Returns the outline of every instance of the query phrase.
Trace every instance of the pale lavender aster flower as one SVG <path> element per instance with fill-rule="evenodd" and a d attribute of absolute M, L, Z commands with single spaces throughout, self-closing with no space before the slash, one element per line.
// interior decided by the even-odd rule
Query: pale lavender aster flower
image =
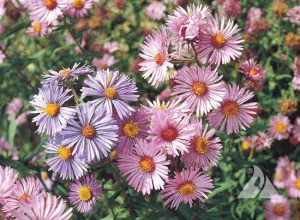
<path fill-rule="evenodd" d="M 289 9 L 286 14 L 287 19 L 292 23 L 298 25 L 300 25 L 300 6 L 296 6 L 294 7 Z"/>
<path fill-rule="evenodd" d="M 111 41 L 109 42 L 105 42 L 102 48 L 102 49 L 104 52 L 113 53 L 116 51 L 118 51 L 119 47 L 119 42 L 115 41 Z"/>
<path fill-rule="evenodd" d="M 90 10 L 95 2 L 94 0 L 67 0 L 68 4 L 65 10 L 66 10 L 67 15 L 71 16 L 72 17 L 83 17 L 87 15 L 88 14 L 88 10 Z"/>
<path fill-rule="evenodd" d="M 155 1 L 153 2 L 145 8 L 145 14 L 150 18 L 154 20 L 158 20 L 162 19 L 165 15 L 166 6 L 161 2 Z"/>
<path fill-rule="evenodd" d="M 4 202 L 6 198 L 8 198 L 14 189 L 15 187 L 15 183 L 17 179 L 18 173 L 17 171 L 9 167 L 4 167 L 0 166 L 0 205 L 4 205 Z"/>
<path fill-rule="evenodd" d="M 270 136 L 277 140 L 281 140 L 286 139 L 288 138 L 292 130 L 293 126 L 290 122 L 289 118 L 286 116 L 279 114 L 272 116 L 269 122 L 269 132 Z"/>
<path fill-rule="evenodd" d="M 296 90 L 300 90 L 300 74 L 299 76 L 297 75 L 293 77 L 292 81 L 292 85 L 295 91 Z"/>

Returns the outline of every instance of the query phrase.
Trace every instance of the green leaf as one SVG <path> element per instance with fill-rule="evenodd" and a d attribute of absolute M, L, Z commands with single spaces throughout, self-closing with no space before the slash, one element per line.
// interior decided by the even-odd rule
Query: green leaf
<path fill-rule="evenodd" d="M 21 30 L 29 25 L 29 22 L 19 22 L 7 29 L 6 30 L 5 32 L 0 35 L 0 41 L 1 41 L 14 34 L 15 34 Z"/>

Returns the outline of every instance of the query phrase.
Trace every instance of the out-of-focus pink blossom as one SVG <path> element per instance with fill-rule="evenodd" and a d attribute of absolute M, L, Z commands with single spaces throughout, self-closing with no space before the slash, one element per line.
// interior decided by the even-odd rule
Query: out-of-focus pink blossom
<path fill-rule="evenodd" d="M 292 81 L 292 85 L 295 91 L 296 90 L 300 90 L 300 76 L 297 75 L 293 77 Z"/>
<path fill-rule="evenodd" d="M 287 15 L 286 13 L 287 18 L 290 22 L 295 24 L 300 25 L 300 6 L 296 6 L 288 10 Z"/>
<path fill-rule="evenodd" d="M 259 32 L 267 30 L 269 27 L 268 23 L 267 22 L 262 16 L 262 10 L 259 8 L 252 7 L 248 12 L 247 16 L 247 20 L 245 24 L 245 29 L 246 29 L 248 33 L 252 34 L 259 33 Z"/>
<path fill-rule="evenodd" d="M 165 15 L 164 13 L 166 9 L 166 6 L 161 2 L 155 1 L 153 2 L 149 5 L 146 7 L 145 14 L 150 18 L 154 20 L 158 20 L 162 19 Z"/>
<path fill-rule="evenodd" d="M 106 53 L 112 53 L 118 50 L 119 48 L 119 43 L 116 41 L 113 41 L 109 42 L 105 42 L 103 46 L 102 51 Z"/>
<path fill-rule="evenodd" d="M 298 57 L 295 57 L 292 68 L 293 70 L 294 76 L 299 76 L 300 78 L 300 56 L 296 56 Z"/>
<path fill-rule="evenodd" d="M 101 70 L 106 69 L 116 63 L 116 60 L 114 56 L 109 54 L 104 54 L 102 58 L 94 58 L 92 61 L 93 66 L 97 67 L 96 68 Z"/>
<path fill-rule="evenodd" d="M 1 152 L 2 151 L 8 151 L 9 149 L 9 145 L 5 138 L 1 137 L 3 138 L 0 138 L 0 154 Z"/>
<path fill-rule="evenodd" d="M 6 113 L 8 120 L 13 120 L 11 119 L 15 118 L 16 114 L 17 113 L 19 112 L 23 105 L 23 101 L 19 98 L 15 98 L 7 105 L 6 109 Z"/>
<path fill-rule="evenodd" d="M 27 116 L 28 116 L 30 112 L 28 111 L 22 113 L 16 118 L 16 122 L 17 126 L 20 126 L 26 123 L 27 121 Z"/>
<path fill-rule="evenodd" d="M 163 101 L 169 98 L 170 98 L 171 94 L 171 90 L 169 87 L 167 88 L 160 93 L 158 97 L 160 101 Z"/>

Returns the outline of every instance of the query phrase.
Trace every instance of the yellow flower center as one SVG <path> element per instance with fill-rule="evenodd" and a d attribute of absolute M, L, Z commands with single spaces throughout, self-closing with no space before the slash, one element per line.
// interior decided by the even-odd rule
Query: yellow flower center
<path fill-rule="evenodd" d="M 43 172 L 42 170 L 41 175 L 42 180 L 46 180 L 49 179 L 48 173 L 44 171 Z"/>
<path fill-rule="evenodd" d="M 207 152 L 209 145 L 207 138 L 203 137 L 197 137 L 199 138 L 195 138 L 194 143 L 194 147 L 197 153 L 201 154 L 199 155 L 203 155 Z"/>
<path fill-rule="evenodd" d="M 146 156 L 144 156 L 144 158 L 143 156 L 139 162 L 139 165 L 142 171 L 147 172 L 149 173 L 154 171 L 155 167 L 155 165 L 153 161 L 150 157 Z"/>
<path fill-rule="evenodd" d="M 178 135 L 178 133 L 176 129 L 172 127 L 168 127 L 170 128 L 167 128 L 163 130 L 161 135 L 164 140 L 170 142 L 176 139 Z"/>
<path fill-rule="evenodd" d="M 72 158 L 72 150 L 65 147 L 66 146 L 61 146 L 60 148 L 59 146 L 58 153 L 59 157 L 64 160 L 68 160 Z"/>
<path fill-rule="evenodd" d="M 273 209 L 273 213 L 277 216 L 283 216 L 285 212 L 285 209 L 283 205 L 281 204 L 276 204 Z"/>
<path fill-rule="evenodd" d="M 225 39 L 224 35 L 223 35 L 220 33 L 217 34 L 211 37 L 211 42 L 213 45 L 215 47 L 219 49 L 224 47 L 226 43 L 226 39 Z"/>
<path fill-rule="evenodd" d="M 276 172 L 274 176 L 274 179 L 279 182 L 282 182 L 284 178 L 283 174 L 280 172 Z"/>
<path fill-rule="evenodd" d="M 159 65 L 162 65 L 164 62 L 164 54 L 163 53 L 159 53 L 157 54 L 156 54 L 154 58 L 155 62 Z"/>
<path fill-rule="evenodd" d="M 191 182 L 186 182 L 182 184 L 181 184 L 178 189 L 179 194 L 183 196 L 188 196 L 195 192 L 196 188 L 195 184 Z"/>
<path fill-rule="evenodd" d="M 233 117 L 237 115 L 239 108 L 238 104 L 237 103 L 233 101 L 230 101 L 226 103 L 222 106 L 222 110 L 225 116 L 228 117 Z"/>
<path fill-rule="evenodd" d="M 89 124 L 85 126 L 82 130 L 82 135 L 87 138 L 90 139 L 94 138 L 96 135 L 96 129 L 91 125 Z"/>
<path fill-rule="evenodd" d="M 32 27 L 34 31 L 35 32 L 39 34 L 41 31 L 41 24 L 37 22 L 36 22 L 32 24 Z"/>
<path fill-rule="evenodd" d="M 71 73 L 70 68 L 63 68 L 63 69 L 59 71 L 60 75 L 64 77 L 69 77 Z"/>
<path fill-rule="evenodd" d="M 24 203 L 24 201 L 28 202 L 29 199 L 29 195 L 25 193 L 25 195 L 24 193 L 21 197 L 20 195 L 19 201 L 23 201 Z"/>
<path fill-rule="evenodd" d="M 298 179 L 294 181 L 294 187 L 298 189 L 299 191 L 300 189 L 300 179 Z"/>
<path fill-rule="evenodd" d="M 84 6 L 84 0 L 73 0 L 73 7 L 77 9 L 82 9 Z"/>
<path fill-rule="evenodd" d="M 52 10 L 56 8 L 57 6 L 57 1 L 55 0 L 44 0 L 44 5 L 45 5 L 47 9 Z"/>
<path fill-rule="evenodd" d="M 54 103 L 50 103 L 46 106 L 45 110 L 44 110 L 47 115 L 51 117 L 54 117 L 58 115 L 60 111 L 60 106 L 58 104 Z"/>
<path fill-rule="evenodd" d="M 285 123 L 281 122 L 277 122 L 275 126 L 276 133 L 277 132 L 281 134 L 285 133 L 286 131 L 286 127 Z"/>
<path fill-rule="evenodd" d="M 207 86 L 204 83 L 198 82 L 196 84 L 195 82 L 192 86 L 192 89 L 193 93 L 197 96 L 201 96 L 206 94 L 208 89 L 207 90 Z"/>
<path fill-rule="evenodd" d="M 257 73 L 256 69 L 253 69 L 253 68 L 249 70 L 249 75 L 252 76 L 256 75 Z"/>
<path fill-rule="evenodd" d="M 92 197 L 92 193 L 90 188 L 86 186 L 81 186 L 79 189 L 79 197 L 82 201 L 86 201 L 85 202 L 90 200 Z"/>
<path fill-rule="evenodd" d="M 116 149 L 115 149 L 111 151 L 111 156 L 112 158 L 116 158 L 118 155 L 118 153 Z"/>
<path fill-rule="evenodd" d="M 99 65 L 99 69 L 104 70 L 102 69 L 107 69 L 108 67 L 108 65 L 104 63 L 100 63 Z"/>
<path fill-rule="evenodd" d="M 249 149 L 251 145 L 249 141 L 247 140 L 243 140 L 242 143 L 242 149 L 245 151 L 249 150 Z"/>
<path fill-rule="evenodd" d="M 159 104 L 156 106 L 156 110 L 161 111 L 166 111 L 167 109 L 167 107 L 165 103 L 161 103 L 163 104 Z"/>
<path fill-rule="evenodd" d="M 113 87 L 109 87 L 105 89 L 104 94 L 106 98 L 107 96 L 107 98 L 112 100 L 116 98 L 117 94 L 117 92 L 115 88 Z"/>
<path fill-rule="evenodd" d="M 126 122 L 123 128 L 123 131 L 125 135 L 126 136 L 130 138 L 134 138 L 138 135 L 140 128 L 139 128 L 138 124 L 132 121 L 128 121 L 127 124 Z"/>

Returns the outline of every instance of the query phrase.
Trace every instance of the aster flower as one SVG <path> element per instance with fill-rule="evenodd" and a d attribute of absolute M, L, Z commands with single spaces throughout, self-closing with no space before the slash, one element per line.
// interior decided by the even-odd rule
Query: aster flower
<path fill-rule="evenodd" d="M 23 104 L 24 104 L 22 99 L 15 97 L 17 98 L 13 98 L 8 104 L 5 111 L 6 114 L 9 121 L 13 120 L 16 116 L 16 114 L 20 111 L 23 106 Z"/>
<path fill-rule="evenodd" d="M 168 154 L 175 155 L 179 155 L 179 153 L 183 153 L 188 151 L 188 147 L 190 138 L 194 135 L 195 130 L 194 129 L 194 125 L 189 124 L 189 117 L 187 116 L 178 118 L 171 114 L 164 112 L 158 112 L 152 117 L 149 134 L 151 139 L 155 146 L 165 149 Z"/>
<path fill-rule="evenodd" d="M 292 67 L 294 76 L 300 76 L 300 56 L 298 56 L 294 58 L 293 65 Z"/>
<path fill-rule="evenodd" d="M 148 5 L 145 10 L 145 14 L 150 18 L 154 20 L 158 20 L 162 19 L 165 15 L 166 6 L 161 2 L 155 1 Z"/>
<path fill-rule="evenodd" d="M 277 165 L 275 170 L 274 179 L 274 185 L 278 188 L 282 188 L 286 187 L 287 183 L 289 182 L 289 178 L 292 173 L 293 173 L 295 169 L 295 165 L 293 161 L 292 163 L 287 156 L 283 157 L 280 157 L 277 162 Z"/>
<path fill-rule="evenodd" d="M 119 50 L 119 42 L 117 41 L 109 41 L 104 43 L 102 48 L 100 49 L 103 50 L 105 52 L 109 53 L 113 53 Z"/>
<path fill-rule="evenodd" d="M 251 7 L 248 12 L 247 16 L 247 20 L 245 24 L 245 28 L 249 34 L 253 34 L 263 32 L 261 31 L 266 31 L 269 27 L 269 25 L 266 20 L 262 17 L 262 9 L 254 7 Z"/>
<path fill-rule="evenodd" d="M 130 154 L 132 151 L 133 145 L 135 145 L 138 139 L 145 139 L 148 135 L 148 115 L 143 109 L 135 108 L 135 112 L 130 115 L 122 120 L 117 120 L 117 121 L 119 128 L 119 142 L 117 146 L 117 149 L 118 153 L 123 154 Z"/>
<path fill-rule="evenodd" d="M 300 6 L 296 6 L 292 8 L 287 11 L 286 16 L 288 20 L 292 23 L 297 24 L 295 25 L 300 25 Z"/>
<path fill-rule="evenodd" d="M 3 151 L 8 151 L 9 149 L 9 144 L 5 138 L 3 137 L 1 137 L 0 140 L 0 152 Z"/>
<path fill-rule="evenodd" d="M 0 166 L 0 205 L 3 205 L 4 203 L 5 198 L 7 198 L 11 194 L 14 189 L 15 185 L 14 185 L 18 175 L 18 172 L 15 170 L 9 167 L 4 167 Z"/>
<path fill-rule="evenodd" d="M 263 132 L 258 132 L 258 134 L 257 136 L 253 136 L 252 139 L 252 144 L 254 148 L 258 151 L 266 150 L 266 149 L 270 148 L 273 141 L 273 139 L 270 135 Z"/>
<path fill-rule="evenodd" d="M 104 54 L 102 58 L 94 58 L 92 61 L 93 66 L 95 66 L 98 70 L 102 70 L 106 69 L 110 67 L 117 62 L 116 61 L 116 60 L 114 56 L 109 54 Z"/>
<path fill-rule="evenodd" d="M 242 147 L 243 151 L 247 152 L 248 151 L 252 148 L 253 148 L 253 137 L 251 136 L 245 136 L 241 138 L 242 143 Z"/>
<path fill-rule="evenodd" d="M 166 155 L 157 148 L 155 146 L 152 142 L 148 143 L 146 140 L 138 139 L 134 147 L 133 154 L 129 155 L 120 154 L 118 158 L 118 166 L 122 175 L 124 176 L 129 185 L 139 192 L 141 192 L 144 194 L 150 194 L 151 189 L 159 190 L 164 188 L 164 184 L 168 179 L 168 166 L 170 162 L 166 160 Z"/>
<path fill-rule="evenodd" d="M 118 116 L 122 119 L 128 115 L 129 115 L 135 110 L 125 102 L 132 101 L 137 101 L 138 97 L 137 92 L 137 88 L 134 82 L 131 81 L 129 77 L 125 75 L 121 75 L 118 71 L 111 72 L 109 70 L 105 71 L 97 71 L 96 77 L 89 76 L 84 82 L 86 86 L 82 88 L 82 92 L 83 96 L 93 96 L 98 98 L 92 101 L 92 102 L 107 110 L 108 114 L 112 115 L 113 109 L 117 112 Z"/>
<path fill-rule="evenodd" d="M 237 17 L 241 12 L 241 9 L 240 0 L 225 0 L 223 4 L 223 8 L 226 13 L 231 16 Z"/>
<path fill-rule="evenodd" d="M 69 195 L 68 197 L 70 202 L 78 211 L 83 213 L 90 212 L 93 208 L 93 206 L 97 201 L 100 197 L 102 193 L 102 188 L 99 182 L 94 176 L 90 175 L 86 176 L 82 176 L 79 180 L 75 180 L 70 184 L 69 189 Z"/>
<path fill-rule="evenodd" d="M 292 85 L 295 91 L 296 90 L 300 90 L 300 76 L 296 75 L 298 76 L 294 76 L 292 80 Z"/>
<path fill-rule="evenodd" d="M 74 17 L 83 17 L 87 15 L 89 9 L 91 9 L 94 3 L 94 0 L 68 0 L 68 6 L 67 4 L 66 12 L 69 16 Z"/>
<path fill-rule="evenodd" d="M 83 159 L 89 162 L 95 159 L 99 160 L 109 155 L 108 154 L 114 146 L 117 139 L 117 130 L 118 128 L 115 121 L 111 116 L 107 115 L 105 110 L 98 106 L 92 105 L 91 102 L 77 106 L 76 111 L 77 109 L 78 120 L 69 120 L 68 125 L 61 133 L 62 136 L 66 136 L 62 142 L 62 146 L 66 146 L 66 149 L 72 149 L 72 155 L 77 155 L 79 159 Z"/>
<path fill-rule="evenodd" d="M 289 118 L 280 114 L 277 114 L 270 119 L 269 126 L 269 132 L 272 137 L 277 140 L 281 140 L 286 139 L 288 138 L 291 132 L 293 127 L 290 122 Z"/>
<path fill-rule="evenodd" d="M 240 66 L 240 70 L 238 70 L 248 78 L 251 80 L 259 81 L 263 80 L 265 74 L 265 70 L 260 66 L 252 59 L 244 61 Z"/>
<path fill-rule="evenodd" d="M 38 128 L 38 133 L 44 133 L 48 135 L 53 135 L 56 133 L 61 131 L 66 125 L 68 120 L 74 117 L 75 113 L 74 109 L 66 107 L 63 107 L 64 103 L 71 99 L 73 95 L 68 95 L 71 90 L 67 89 L 65 90 L 61 87 L 55 86 L 51 84 L 46 85 L 39 89 L 39 94 L 33 96 L 33 100 L 29 103 L 36 109 L 31 113 L 37 113 L 38 115 L 32 119 L 34 123 L 35 121 Z"/>
<path fill-rule="evenodd" d="M 35 37 L 39 37 L 47 35 L 51 30 L 51 29 L 47 23 L 44 23 L 36 21 L 34 22 L 32 22 L 31 25 L 27 30 L 27 34 L 30 36 Z"/>
<path fill-rule="evenodd" d="M 208 129 L 208 126 L 203 126 L 202 121 L 194 121 L 191 123 L 195 124 L 195 135 L 191 138 L 189 146 L 189 152 L 185 153 L 182 158 L 184 162 L 186 168 L 192 168 L 197 169 L 202 168 L 207 169 L 211 165 L 216 165 L 221 155 L 220 150 L 223 147 L 220 143 L 221 140 L 217 137 L 214 137 L 215 133 L 215 129 Z"/>
<path fill-rule="evenodd" d="M 177 209 L 180 203 L 190 204 L 188 205 L 192 208 L 193 201 L 198 200 L 203 201 L 208 198 L 206 194 L 211 192 L 210 190 L 213 188 L 212 179 L 206 175 L 202 175 L 199 171 L 189 169 L 176 174 L 175 178 L 168 181 L 165 186 L 164 190 L 161 191 L 162 197 L 165 201 L 164 204 L 166 205 L 170 204 L 170 207 Z"/>
<path fill-rule="evenodd" d="M 64 179 L 69 179 L 78 178 L 82 176 L 85 171 L 86 173 L 88 165 L 83 161 L 79 159 L 76 155 L 72 155 L 72 148 L 66 148 L 68 147 L 62 145 L 62 141 L 66 138 L 60 135 L 56 135 L 52 138 L 43 146 L 48 154 L 53 154 L 55 155 L 51 157 L 46 160 L 46 164 L 49 166 L 49 170 L 51 170 L 58 174 Z"/>
<path fill-rule="evenodd" d="M 218 17 L 211 17 L 208 23 L 207 28 L 199 37 L 197 50 L 198 50 L 200 57 L 206 59 L 208 63 L 217 65 L 229 63 L 231 59 L 235 60 L 237 58 L 241 55 L 241 51 L 244 48 L 240 45 L 243 41 L 238 33 L 240 30 L 237 25 L 233 23 L 230 19 L 225 26 L 225 20 L 223 16 L 220 23 Z"/>
<path fill-rule="evenodd" d="M 145 42 L 141 46 L 141 51 L 140 56 L 144 60 L 138 65 L 142 68 L 139 70 L 144 72 L 143 77 L 148 80 L 151 85 L 157 87 L 163 81 L 167 74 L 168 68 L 173 68 L 173 64 L 169 61 L 172 61 L 168 52 L 168 48 L 170 43 L 165 27 L 161 28 L 154 33 L 146 37 Z"/>
<path fill-rule="evenodd" d="M 258 106 L 256 102 L 248 102 L 254 95 L 253 93 L 240 86 L 234 84 L 229 86 L 228 84 L 227 93 L 222 102 L 220 107 L 208 114 L 208 121 L 212 128 L 216 128 L 220 126 L 221 131 L 222 130 L 226 129 L 227 134 L 238 133 L 241 129 L 245 130 L 252 123 L 257 112 Z"/>
<path fill-rule="evenodd" d="M 299 141 L 300 141 L 300 117 L 297 117 L 295 120 L 292 133 L 293 133 L 294 137 Z"/>
<path fill-rule="evenodd" d="M 79 63 L 75 63 L 72 68 L 63 68 L 59 71 L 52 70 L 49 70 L 47 74 L 43 75 L 43 79 L 42 84 L 54 83 L 69 79 L 73 80 L 77 80 L 80 74 L 81 75 L 87 75 L 92 73 L 93 71 L 93 69 L 89 66 L 85 65 L 81 66 L 80 65 Z"/>
<path fill-rule="evenodd" d="M 29 10 L 29 14 L 32 21 L 36 21 L 45 22 L 49 24 L 55 21 L 61 16 L 63 15 L 62 9 L 66 7 L 68 3 L 64 0 L 31 0 L 28 4 L 27 9 Z"/>
<path fill-rule="evenodd" d="M 221 82 L 222 76 L 218 76 L 218 73 L 215 71 L 211 71 L 211 66 L 207 67 L 201 67 L 203 68 L 195 67 L 191 68 L 187 67 L 179 71 L 175 79 L 176 86 L 174 87 L 174 91 L 171 95 L 178 95 L 178 99 L 179 98 L 186 101 L 189 108 L 193 111 L 195 111 L 197 116 L 202 116 L 206 114 L 212 110 L 219 107 L 221 102 L 226 94 L 226 85 L 222 80 Z"/>
<path fill-rule="evenodd" d="M 67 220 L 71 219 L 72 215 L 72 208 L 66 210 L 66 202 L 62 199 L 47 193 L 48 194 L 41 194 L 32 199 L 33 200 L 29 203 L 23 202 L 20 206 L 22 213 L 15 212 L 14 215 L 18 220 L 33 220 L 40 219 Z"/>
<path fill-rule="evenodd" d="M 300 198 L 300 171 L 292 171 L 290 175 L 287 184 L 287 189 L 290 197 L 295 198 Z"/>
<path fill-rule="evenodd" d="M 290 213 L 291 215 L 290 208 L 290 203 L 287 198 L 284 197 L 279 195 L 273 195 L 270 199 L 265 202 L 263 206 L 264 206 L 265 210 L 264 217 L 265 215 L 266 220 L 286 220 L 290 219 Z"/>

